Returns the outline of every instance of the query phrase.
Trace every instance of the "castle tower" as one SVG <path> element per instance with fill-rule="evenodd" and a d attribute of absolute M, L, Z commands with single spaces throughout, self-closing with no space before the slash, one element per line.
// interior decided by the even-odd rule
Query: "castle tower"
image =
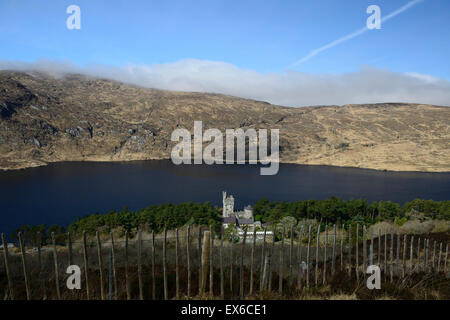
<path fill-rule="evenodd" d="M 234 198 L 232 195 L 228 196 L 227 195 L 227 194 L 224 190 L 223 192 L 223 217 L 230 217 L 234 212 Z"/>

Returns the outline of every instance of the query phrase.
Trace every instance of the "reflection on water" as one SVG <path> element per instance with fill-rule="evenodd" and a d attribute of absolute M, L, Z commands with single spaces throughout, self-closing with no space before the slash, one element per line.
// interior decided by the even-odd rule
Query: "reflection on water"
<path fill-rule="evenodd" d="M 208 201 L 221 206 L 221 191 L 226 190 L 235 196 L 237 208 L 252 204 L 263 197 L 273 200 L 283 200 L 290 201 L 308 199 L 324 199 L 333 195 L 344 199 L 365 198 L 370 201 L 379 200 L 389 200 L 403 203 L 416 198 L 439 200 L 450 200 L 450 173 L 384 172 L 362 169 L 281 164 L 279 172 L 276 176 L 260 176 L 258 165 L 185 165 L 175 166 L 169 161 L 138 161 L 121 163 L 81 162 L 57 163 L 43 167 L 14 171 L 0 172 L 1 232 L 8 232 L 24 224 L 68 224 L 77 217 L 96 212 L 104 213 L 112 209 L 120 209 L 126 206 L 132 209 L 139 209 L 152 204 Z"/>

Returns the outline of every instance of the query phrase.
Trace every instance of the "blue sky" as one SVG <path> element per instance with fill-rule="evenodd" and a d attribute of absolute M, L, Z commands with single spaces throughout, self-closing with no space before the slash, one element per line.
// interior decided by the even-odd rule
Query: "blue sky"
<path fill-rule="evenodd" d="M 409 0 L 334 0 L 252 1 L 240 0 L 214 1 L 180 1 L 64 0 L 0 0 L 0 60 L 33 62 L 40 59 L 69 61 L 79 66 L 98 64 L 119 68 L 129 64 L 150 66 L 156 64 L 174 63 L 184 59 L 224 62 L 243 70 L 249 70 L 262 74 L 272 73 L 283 74 L 292 70 L 303 73 L 317 75 L 325 74 L 332 75 L 358 72 L 363 65 L 396 73 L 414 73 L 450 80 L 450 0 L 424 0 L 383 24 L 381 30 L 370 30 L 361 35 L 327 50 L 299 65 L 292 65 L 313 50 L 365 26 L 367 17 L 366 8 L 372 4 L 380 5 L 382 17 L 406 4 Z M 66 25 L 66 7 L 76 3 L 81 9 L 81 30 L 67 30 Z"/>

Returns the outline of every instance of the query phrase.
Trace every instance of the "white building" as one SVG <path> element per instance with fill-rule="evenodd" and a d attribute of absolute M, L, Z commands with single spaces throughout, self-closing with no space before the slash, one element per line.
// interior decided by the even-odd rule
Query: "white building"
<path fill-rule="evenodd" d="M 7 248 L 10 249 L 15 248 L 15 245 L 12 243 L 7 243 Z M 3 249 L 4 247 L 2 243 L 0 246 L 0 249 Z"/>

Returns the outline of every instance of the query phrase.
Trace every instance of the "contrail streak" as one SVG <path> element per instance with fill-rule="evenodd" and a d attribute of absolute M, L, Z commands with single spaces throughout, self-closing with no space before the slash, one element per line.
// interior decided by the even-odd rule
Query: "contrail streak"
<path fill-rule="evenodd" d="M 296 66 L 307 61 L 318 54 L 337 45 L 341 43 L 349 40 L 364 33 L 369 30 L 367 27 L 364 27 L 351 33 L 345 36 L 331 42 L 326 45 L 316 49 L 312 50 L 310 53 L 293 64 L 292 66 Z M 417 4 L 425 0 L 413 0 L 396 10 L 381 19 L 382 23 L 387 21 Z"/>

